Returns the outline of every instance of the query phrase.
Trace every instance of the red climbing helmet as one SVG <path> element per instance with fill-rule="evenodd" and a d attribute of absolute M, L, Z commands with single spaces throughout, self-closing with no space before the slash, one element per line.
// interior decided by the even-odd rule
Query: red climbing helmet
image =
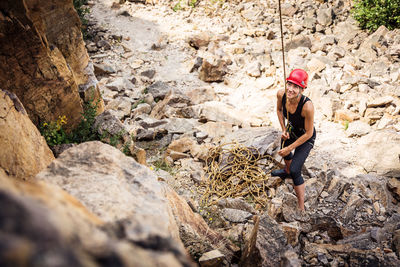
<path fill-rule="evenodd" d="M 304 90 L 307 86 L 308 76 L 307 72 L 302 69 L 294 69 L 286 80 L 289 82 L 293 83 L 303 88 Z"/>

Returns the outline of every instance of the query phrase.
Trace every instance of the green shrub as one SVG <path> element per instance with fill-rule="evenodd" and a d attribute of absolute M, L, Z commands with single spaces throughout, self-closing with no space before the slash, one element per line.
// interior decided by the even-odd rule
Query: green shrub
<path fill-rule="evenodd" d="M 97 109 L 99 102 L 98 100 L 95 104 L 93 99 L 84 105 L 81 122 L 79 124 L 70 134 L 67 134 L 63 128 L 64 125 L 67 124 L 67 120 L 66 116 L 61 116 L 55 121 L 50 122 L 46 122 L 40 125 L 40 131 L 49 146 L 53 146 L 61 144 L 75 143 L 79 143 L 96 140 L 100 140 L 100 136 L 98 135 L 97 130 L 93 126 L 95 121 Z"/>
<path fill-rule="evenodd" d="M 374 31 L 382 25 L 386 26 L 390 30 L 400 27 L 400 0 L 355 0 L 353 10 L 352 8 L 352 13 L 354 17 L 359 23 L 362 29 L 367 29 L 371 31 Z"/>
<path fill-rule="evenodd" d="M 80 143 L 88 141 L 100 140 L 97 130 L 93 127 L 97 113 L 97 108 L 99 104 L 100 100 L 96 102 L 94 101 L 94 97 L 86 103 L 83 108 L 82 119 L 77 128 L 73 130 L 71 137 L 71 141 L 75 143 Z"/>

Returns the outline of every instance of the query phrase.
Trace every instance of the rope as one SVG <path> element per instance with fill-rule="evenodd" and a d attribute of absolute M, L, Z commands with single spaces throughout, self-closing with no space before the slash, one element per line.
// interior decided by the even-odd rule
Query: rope
<path fill-rule="evenodd" d="M 260 204 L 264 208 L 269 200 L 267 182 L 270 176 L 270 170 L 274 165 L 272 157 L 268 155 L 262 156 L 256 148 L 248 148 L 235 142 L 233 143 L 226 143 L 214 148 L 210 150 L 206 163 L 206 173 L 209 176 L 205 184 L 206 188 L 201 199 L 202 206 L 209 206 L 217 203 L 219 199 L 243 197 L 249 201 Z"/>
<path fill-rule="evenodd" d="M 281 0 L 278 0 L 279 5 L 279 11 L 280 25 L 281 37 L 281 41 L 283 65 L 283 77 L 286 98 L 286 102 L 285 103 L 287 116 L 285 129 L 288 129 L 289 123 L 289 114 L 287 104 L 288 103 L 287 96 L 286 76 L 285 59 L 284 43 L 283 32 L 282 13 L 281 10 Z M 281 149 L 284 147 L 285 139 L 282 143 L 281 148 Z M 281 160 L 282 161 L 283 157 Z"/>

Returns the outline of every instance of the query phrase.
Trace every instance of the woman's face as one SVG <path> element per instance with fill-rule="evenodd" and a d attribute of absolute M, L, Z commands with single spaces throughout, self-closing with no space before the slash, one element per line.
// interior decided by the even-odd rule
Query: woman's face
<path fill-rule="evenodd" d="M 293 83 L 289 82 L 287 82 L 287 97 L 290 99 L 295 98 L 299 96 L 303 89 L 303 88 Z"/>

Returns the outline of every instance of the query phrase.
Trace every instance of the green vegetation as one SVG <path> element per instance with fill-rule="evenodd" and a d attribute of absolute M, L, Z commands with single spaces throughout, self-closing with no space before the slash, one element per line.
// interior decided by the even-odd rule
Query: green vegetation
<path fill-rule="evenodd" d="M 85 39 L 89 38 L 87 30 L 88 21 L 85 17 L 86 14 L 90 13 L 90 9 L 82 6 L 87 5 L 88 0 L 73 0 L 73 3 L 74 7 L 78 14 L 82 24 L 81 29 L 83 36 L 84 40 Z"/>
<path fill-rule="evenodd" d="M 83 7 L 83 5 L 86 5 L 88 1 L 89 0 L 73 0 L 73 4 L 80 18 L 83 25 L 87 25 L 87 21 L 88 22 L 84 17 L 86 13 L 87 15 L 90 11 L 90 9 L 88 8 Z"/>
<path fill-rule="evenodd" d="M 199 4 L 201 0 L 176 0 L 172 2 L 172 7 L 171 7 L 174 12 L 185 9 L 190 8 L 194 9 Z M 202 2 L 206 2 L 206 7 L 208 8 L 215 5 L 221 7 L 225 2 L 225 0 L 207 0 Z"/>
<path fill-rule="evenodd" d="M 182 9 L 181 2 L 181 0 L 180 0 L 173 6 L 172 10 L 175 12 L 176 12 L 181 9 Z"/>
<path fill-rule="evenodd" d="M 63 125 L 67 123 L 67 119 L 66 116 L 59 116 L 59 118 L 54 122 L 55 121 L 48 123 L 46 122 L 41 125 L 40 126 L 40 131 L 49 146 L 52 146 L 60 144 L 69 143 L 69 141 L 68 137 L 63 128 Z"/>
<path fill-rule="evenodd" d="M 97 110 L 100 100 L 95 102 L 93 96 L 83 107 L 82 119 L 76 129 L 72 132 L 71 137 L 71 141 L 74 143 L 79 143 L 96 140 L 100 140 L 100 137 L 98 136 L 97 129 L 94 129 L 93 124 L 94 126 Z"/>
<path fill-rule="evenodd" d="M 163 160 L 161 159 L 158 160 L 151 163 L 154 167 L 156 171 L 161 169 L 169 173 L 173 176 L 176 174 L 176 170 L 170 165 Z"/>
<path fill-rule="evenodd" d="M 146 103 L 144 99 L 141 99 L 139 100 L 135 103 L 133 104 L 131 109 L 133 110 L 133 109 L 137 108 L 137 106 L 141 104 Z"/>
<path fill-rule="evenodd" d="M 360 27 L 363 29 L 367 29 L 371 31 L 374 31 L 382 25 L 386 26 L 390 31 L 396 28 L 400 28 L 400 0 L 355 0 L 353 10 L 352 8 L 352 13 L 354 17 L 359 23 Z"/>
<path fill-rule="evenodd" d="M 347 130 L 349 126 L 349 122 L 350 121 L 346 120 L 343 122 L 344 130 Z"/>
<path fill-rule="evenodd" d="M 123 137 L 125 133 L 124 131 L 120 131 L 120 132 L 114 135 L 106 131 L 104 131 L 102 135 L 99 137 L 100 141 L 107 143 L 113 146 L 117 146 L 119 144 L 123 141 Z"/>
<path fill-rule="evenodd" d="M 121 131 L 116 134 L 112 134 L 106 131 L 105 131 L 100 135 L 97 128 L 94 127 L 95 120 L 96 118 L 98 105 L 100 100 L 95 101 L 93 96 L 85 105 L 83 109 L 82 118 L 79 124 L 71 133 L 67 134 L 63 128 L 64 125 L 67 124 L 67 120 L 66 116 L 59 116 L 58 121 L 46 122 L 40 125 L 40 131 L 49 146 L 53 146 L 63 144 L 75 143 L 79 144 L 84 142 L 97 140 L 111 145 L 121 150 L 126 156 L 132 156 L 130 150 L 130 145 L 132 144 L 132 140 L 125 142 L 124 139 L 125 131 Z M 160 164 L 160 168 L 168 169 L 168 167 Z"/>
<path fill-rule="evenodd" d="M 100 140 L 97 130 L 93 127 L 99 102 L 98 100 L 95 104 L 92 98 L 89 102 L 84 105 L 84 110 L 82 114 L 82 119 L 78 126 L 69 134 L 66 133 L 63 127 L 67 123 L 67 119 L 65 115 L 58 118 L 57 121 L 45 122 L 39 126 L 39 130 L 49 146 L 53 146 L 61 144 L 75 143 L 79 143 L 96 140 Z"/>

